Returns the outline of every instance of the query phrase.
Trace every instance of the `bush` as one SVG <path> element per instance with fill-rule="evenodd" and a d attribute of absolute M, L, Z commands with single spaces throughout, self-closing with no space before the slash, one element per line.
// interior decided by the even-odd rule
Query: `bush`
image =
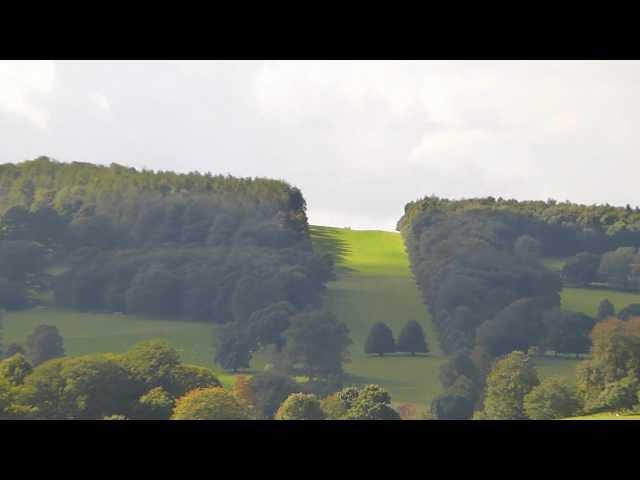
<path fill-rule="evenodd" d="M 550 420 L 575 416 L 581 407 L 577 394 L 574 389 L 561 379 L 557 378 L 547 378 L 529 392 L 524 398 L 524 410 L 527 417 L 533 420 Z"/>
<path fill-rule="evenodd" d="M 206 388 L 193 390 L 177 400 L 172 418 L 174 420 L 248 420 L 250 414 L 246 406 L 244 405 L 230 393 L 219 387 Z"/>
<path fill-rule="evenodd" d="M 325 415 L 316 396 L 311 394 L 298 393 L 290 395 L 282 404 L 275 415 L 275 420 L 323 420 Z"/>

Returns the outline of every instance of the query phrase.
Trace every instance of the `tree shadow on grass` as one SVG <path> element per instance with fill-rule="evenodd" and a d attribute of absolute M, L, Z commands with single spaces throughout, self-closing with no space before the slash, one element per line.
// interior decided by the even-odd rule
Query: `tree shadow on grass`
<path fill-rule="evenodd" d="M 352 251 L 347 242 L 337 237 L 333 231 L 327 228 L 322 228 L 311 226 L 309 230 L 311 235 L 314 251 L 319 254 L 330 254 L 334 260 L 336 271 L 355 272 L 356 269 L 344 266 L 347 255 Z"/>

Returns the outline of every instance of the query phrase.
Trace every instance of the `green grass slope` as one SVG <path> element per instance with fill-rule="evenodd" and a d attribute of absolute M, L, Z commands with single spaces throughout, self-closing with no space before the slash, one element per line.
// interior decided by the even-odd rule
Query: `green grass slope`
<path fill-rule="evenodd" d="M 359 231 L 347 229 L 313 226 L 311 233 L 316 251 L 335 255 L 338 278 L 329 284 L 324 306 L 336 313 L 337 317 L 348 325 L 353 342 L 351 349 L 351 361 L 346 364 L 346 369 L 354 381 L 362 383 L 377 383 L 388 389 L 395 403 L 418 403 L 424 405 L 441 391 L 438 378 L 439 366 L 443 360 L 431 321 L 413 280 L 403 242 L 399 233 L 380 231 Z M 365 339 L 372 324 L 379 321 L 384 322 L 391 328 L 396 338 L 407 320 L 416 320 L 423 326 L 431 353 L 425 357 L 386 356 L 382 358 L 367 356 L 363 351 Z"/>

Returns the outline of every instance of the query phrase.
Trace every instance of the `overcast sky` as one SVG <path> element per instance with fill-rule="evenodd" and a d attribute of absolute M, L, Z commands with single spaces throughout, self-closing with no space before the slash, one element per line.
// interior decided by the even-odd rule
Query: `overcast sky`
<path fill-rule="evenodd" d="M 640 62 L 426 62 L 353 62 L 349 61 L 217 62 L 24 62 L 0 61 L 0 163 L 17 162 L 43 155 L 67 162 L 115 163 L 157 170 L 204 171 L 242 176 L 263 176 L 283 179 L 303 190 L 312 224 L 393 230 L 406 202 L 430 194 L 454 198 L 491 195 L 522 199 L 565 199 L 587 203 L 640 204 Z"/>

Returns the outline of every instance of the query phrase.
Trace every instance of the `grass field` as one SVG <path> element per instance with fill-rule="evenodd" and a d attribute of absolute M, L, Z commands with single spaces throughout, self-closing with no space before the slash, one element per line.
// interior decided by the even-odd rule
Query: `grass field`
<path fill-rule="evenodd" d="M 640 303 L 640 294 L 616 291 L 608 289 L 584 288 L 565 288 L 562 292 L 562 307 L 568 310 L 580 312 L 593 316 L 596 315 L 599 303 L 606 298 L 610 300 L 618 311 L 632 303 Z"/>
<path fill-rule="evenodd" d="M 578 417 L 574 417 L 563 419 L 561 420 L 640 420 L 640 414 L 618 414 L 610 412 L 602 413 Z"/>
<path fill-rule="evenodd" d="M 379 231 L 364 231 L 324 227 L 310 227 L 315 250 L 335 255 L 338 274 L 338 280 L 330 283 L 325 303 L 326 308 L 335 312 L 338 318 L 349 326 L 353 343 L 351 350 L 351 360 L 345 367 L 355 382 L 380 384 L 389 390 L 395 402 L 407 402 L 424 404 L 441 392 L 438 378 L 439 366 L 443 361 L 431 322 L 412 278 L 407 257 L 401 237 L 398 233 Z M 431 352 L 428 356 L 412 357 L 398 356 L 370 357 L 363 353 L 364 342 L 372 324 L 379 321 L 387 323 L 396 337 L 407 320 L 416 320 L 423 326 Z"/>
<path fill-rule="evenodd" d="M 8 313 L 4 320 L 3 336 L 5 345 L 14 342 L 24 344 L 27 337 L 38 324 L 56 325 L 64 339 L 65 353 L 70 356 L 76 356 L 104 352 L 123 352 L 139 341 L 158 338 L 166 340 L 178 350 L 184 362 L 209 367 L 215 369 L 222 383 L 226 385 L 232 384 L 234 376 L 213 367 L 212 329 L 208 324 L 177 320 L 159 320 L 141 316 L 87 313 L 47 307 Z"/>

